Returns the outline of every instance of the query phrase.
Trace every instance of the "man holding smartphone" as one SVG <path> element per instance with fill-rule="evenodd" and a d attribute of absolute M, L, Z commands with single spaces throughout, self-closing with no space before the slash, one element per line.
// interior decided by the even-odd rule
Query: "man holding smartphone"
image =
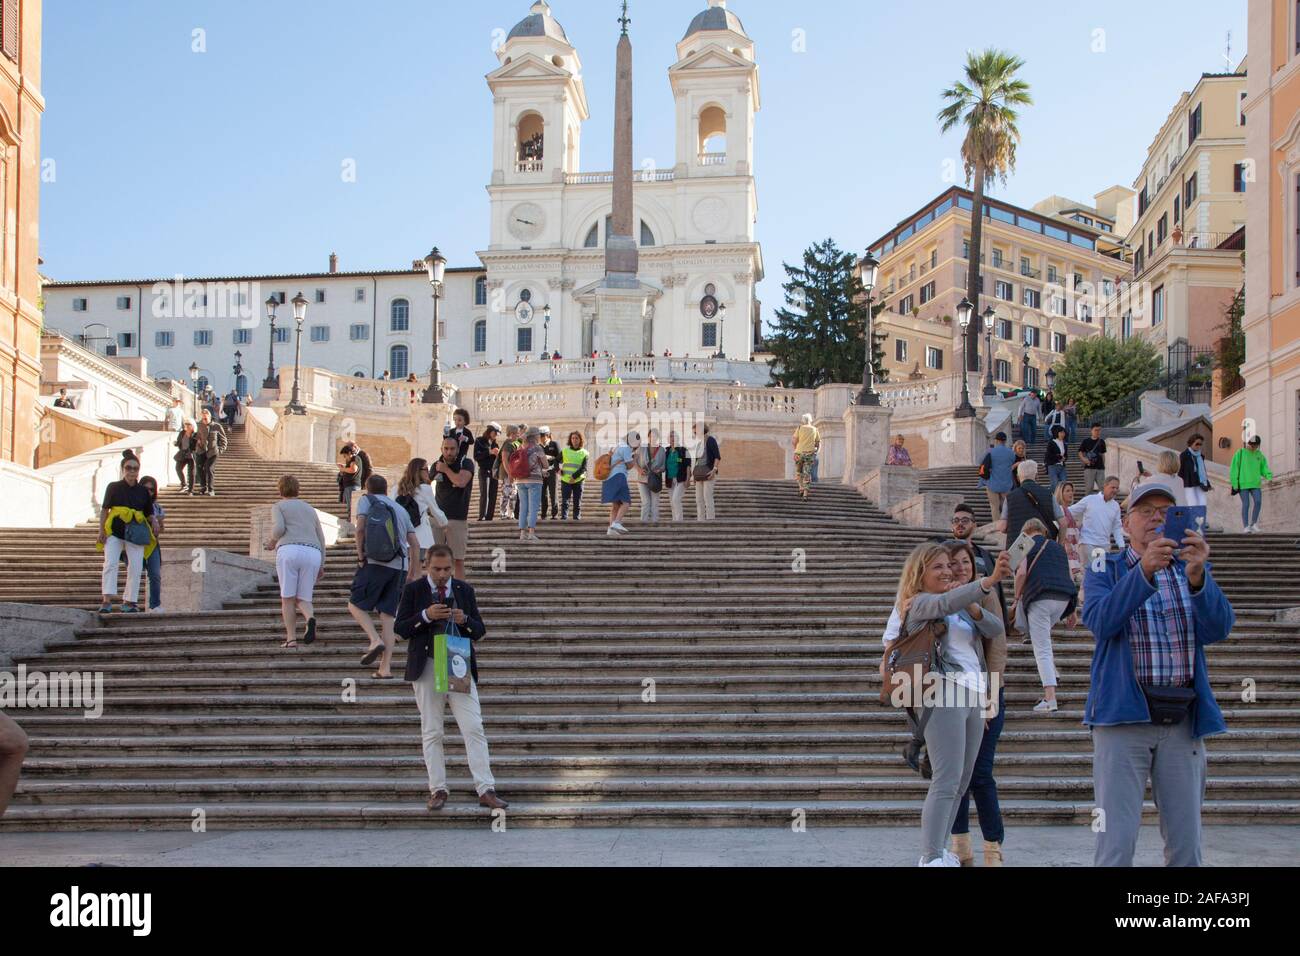
<path fill-rule="evenodd" d="M 464 742 L 469 768 L 475 783 L 480 805 L 492 809 L 504 809 L 509 805 L 496 794 L 477 690 L 478 670 L 473 647 L 485 634 L 473 588 L 466 582 L 452 578 L 453 553 L 449 547 L 440 544 L 429 550 L 424 567 L 425 575 L 407 585 L 403 592 L 395 626 L 396 633 L 409 642 L 405 679 L 412 683 L 421 719 L 422 744 L 430 788 L 427 809 L 431 812 L 443 809 L 449 797 L 443 745 L 445 706 L 449 703 Z M 450 620 L 472 642 L 470 658 L 471 683 L 469 693 L 440 693 L 435 690 L 434 639 Z"/>
<path fill-rule="evenodd" d="M 1084 723 L 1091 727 L 1094 749 L 1093 771 L 1096 806 L 1103 815 L 1094 857 L 1097 866 L 1132 866 L 1140 824 L 1144 792 L 1149 780 L 1159 813 L 1167 866 L 1201 865 L 1201 810 L 1206 783 L 1205 737 L 1226 731 L 1225 723 L 1209 682 L 1205 646 L 1228 638 L 1235 619 L 1231 605 L 1213 579 L 1208 561 L 1209 547 L 1203 536 L 1191 530 L 1177 542 L 1164 535 L 1167 513 L 1176 504 L 1167 486 L 1156 481 L 1138 485 L 1128 497 L 1125 524 L 1130 544 L 1119 554 L 1107 555 L 1102 569 L 1086 571 L 1084 622 L 1096 639 Z"/>

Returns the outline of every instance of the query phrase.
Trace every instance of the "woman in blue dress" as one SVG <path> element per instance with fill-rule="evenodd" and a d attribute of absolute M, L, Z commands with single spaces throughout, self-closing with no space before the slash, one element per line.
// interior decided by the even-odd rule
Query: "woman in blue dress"
<path fill-rule="evenodd" d="M 628 468 L 633 462 L 636 450 L 640 444 L 640 435 L 636 432 L 630 432 L 626 437 L 626 444 L 620 445 L 612 452 L 610 473 L 602 485 L 602 504 L 611 505 L 610 521 L 606 536 L 613 537 L 628 533 L 628 529 L 620 522 L 630 506 L 631 497 L 628 479 Z"/>

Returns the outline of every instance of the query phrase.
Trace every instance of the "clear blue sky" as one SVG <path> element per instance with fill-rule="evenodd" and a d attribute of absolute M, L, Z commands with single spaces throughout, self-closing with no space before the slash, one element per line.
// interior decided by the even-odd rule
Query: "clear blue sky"
<path fill-rule="evenodd" d="M 55 161 L 56 180 L 42 186 L 41 245 L 45 274 L 60 280 L 323 271 L 333 250 L 347 270 L 403 268 L 437 243 L 454 265 L 477 265 L 475 251 L 486 246 L 492 98 L 482 77 L 496 66 L 492 38 L 528 14 L 529 0 L 445 3 L 432 0 L 183 0 L 45 3 L 43 157 Z M 958 136 L 940 137 L 934 121 L 941 89 L 957 78 L 966 49 L 997 45 L 1021 55 L 1037 103 L 1024 112 L 1018 172 L 997 195 L 1025 206 L 1055 192 L 1085 201 L 1110 183 L 1132 184 L 1150 142 L 1175 101 L 1203 72 L 1224 70 L 1225 33 L 1231 29 L 1233 66 L 1246 53 L 1245 0 L 1160 0 L 1004 5 L 936 0 L 924 2 L 730 0 L 757 46 L 763 104 L 756 130 L 759 224 L 768 277 L 760 288 L 766 320 L 781 303 L 782 264 L 827 235 L 857 251 L 944 188 L 943 161 L 957 156 Z M 673 165 L 673 103 L 666 74 L 685 28 L 706 0 L 632 0 L 636 95 L 635 156 Z M 616 1 L 555 0 L 552 8 L 582 57 L 592 117 L 584 127 L 584 169 L 610 169 Z M 204 29 L 207 53 L 191 52 L 194 29 Z M 356 160 L 356 183 L 342 182 L 342 162 Z M 794 51 L 793 31 L 804 30 L 806 52 Z"/>

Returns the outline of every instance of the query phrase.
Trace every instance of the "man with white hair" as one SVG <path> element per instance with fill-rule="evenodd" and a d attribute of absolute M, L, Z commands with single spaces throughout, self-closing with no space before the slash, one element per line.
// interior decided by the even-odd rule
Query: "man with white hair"
<path fill-rule="evenodd" d="M 804 499 L 809 497 L 814 464 L 820 444 L 820 433 L 813 424 L 813 415 L 806 413 L 802 416 L 801 424 L 793 435 L 795 470 L 800 497 Z"/>
<path fill-rule="evenodd" d="M 1050 491 L 1036 481 L 1039 467 L 1036 461 L 1026 460 L 1016 465 L 1016 474 L 1020 481 L 1019 487 L 1015 488 L 1005 497 L 1000 515 L 999 530 L 1005 532 L 1008 546 L 1018 538 L 1025 523 L 1032 518 L 1039 518 L 1047 528 L 1049 537 L 1054 541 L 1058 533 L 1056 519 L 1061 517 L 1061 511 Z"/>

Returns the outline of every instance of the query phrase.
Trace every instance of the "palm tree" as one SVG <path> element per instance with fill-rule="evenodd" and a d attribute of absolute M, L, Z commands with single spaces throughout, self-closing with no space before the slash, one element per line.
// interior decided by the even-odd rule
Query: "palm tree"
<path fill-rule="evenodd" d="M 971 249 L 969 257 L 967 298 L 974 304 L 970 334 L 976 337 L 983 332 L 979 304 L 980 255 L 982 248 L 982 211 L 985 188 L 999 178 L 1005 185 L 1008 173 L 1014 171 L 1016 151 L 1020 138 L 1017 107 L 1033 105 L 1028 83 L 1015 77 L 1025 61 L 1009 53 L 992 48 L 978 53 L 969 52 L 965 67 L 965 81 L 959 80 L 941 94 L 945 104 L 937 118 L 944 134 L 960 124 L 965 126 L 966 135 L 961 147 L 967 181 L 973 184 L 974 197 L 971 213 Z M 978 371 L 978 349 L 971 349 L 968 359 L 968 370 Z"/>

